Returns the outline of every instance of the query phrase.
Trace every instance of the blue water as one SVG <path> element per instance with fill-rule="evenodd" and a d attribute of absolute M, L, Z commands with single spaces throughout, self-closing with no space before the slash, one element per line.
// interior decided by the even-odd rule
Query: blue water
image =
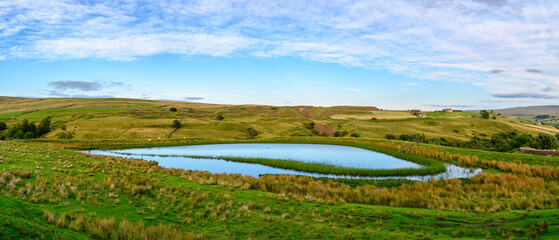
<path fill-rule="evenodd" d="M 453 165 L 447 164 L 447 171 L 439 174 L 426 176 L 371 177 L 343 176 L 337 175 L 312 173 L 278 168 L 251 163 L 244 163 L 228 161 L 217 159 L 208 159 L 190 158 L 186 156 L 234 157 L 282 159 L 325 164 L 344 167 L 355 168 L 386 169 L 409 168 L 422 168 L 422 165 L 400 159 L 384 154 L 360 148 L 346 146 L 315 144 L 252 143 L 248 144 L 241 143 L 239 144 L 217 144 L 162 147 L 116 150 L 98 150 L 86 151 L 91 154 L 126 157 L 157 161 L 160 166 L 170 168 L 178 168 L 205 171 L 213 173 L 229 173 L 247 175 L 257 177 L 263 174 L 285 174 L 304 175 L 318 177 L 342 177 L 376 179 L 401 178 L 415 180 L 429 180 L 433 178 L 441 179 L 458 177 L 462 178 L 471 177 L 483 170 L 479 169 L 472 170 Z"/>

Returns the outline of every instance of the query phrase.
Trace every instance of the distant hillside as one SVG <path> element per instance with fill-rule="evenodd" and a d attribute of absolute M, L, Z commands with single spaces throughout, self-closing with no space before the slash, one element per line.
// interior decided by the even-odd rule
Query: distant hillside
<path fill-rule="evenodd" d="M 476 113 L 459 112 L 449 113 L 426 113 L 427 118 L 421 119 L 407 111 L 380 110 L 376 107 L 350 106 L 321 107 L 305 106 L 226 105 L 171 101 L 113 98 L 82 99 L 44 98 L 24 98 L 0 97 L 0 122 L 6 122 L 9 127 L 25 119 L 33 123 L 37 123 L 48 116 L 52 117 L 52 131 L 42 137 L 49 139 L 55 139 L 68 134 L 77 139 L 153 139 L 166 138 L 173 131 L 172 122 L 180 119 L 182 127 L 172 133 L 172 138 L 241 139 L 246 139 L 248 128 L 259 132 L 258 138 L 267 138 L 297 136 L 333 136 L 336 131 L 338 136 L 350 137 L 353 132 L 364 138 L 384 138 L 388 134 L 396 135 L 422 133 L 428 138 L 443 137 L 446 139 L 468 140 L 475 136 L 491 136 L 496 133 L 513 131 L 522 133 L 535 134 L 543 132 L 555 135 L 559 130 L 550 126 L 544 126 L 515 117 L 495 115 L 495 119 L 483 119 Z M 0 136 L 5 136 L 8 130 L 1 130 Z M 311 121 L 315 123 L 314 127 L 308 127 Z M 172 106 L 178 111 L 169 111 Z"/>
<path fill-rule="evenodd" d="M 548 105 L 546 106 L 535 106 L 519 107 L 500 109 L 494 109 L 493 111 L 496 113 L 501 113 L 502 115 L 511 116 L 526 117 L 530 117 L 540 115 L 559 115 L 559 105 Z"/>

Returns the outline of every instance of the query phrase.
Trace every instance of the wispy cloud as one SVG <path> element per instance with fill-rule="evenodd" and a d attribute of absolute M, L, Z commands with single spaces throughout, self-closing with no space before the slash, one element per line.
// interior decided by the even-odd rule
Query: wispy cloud
<path fill-rule="evenodd" d="M 518 93 L 507 93 L 497 94 L 493 94 L 494 97 L 503 98 L 525 98 L 544 99 L 559 99 L 559 96 L 557 95 L 546 94 L 536 93 L 525 92 L 522 92 Z"/>
<path fill-rule="evenodd" d="M 493 103 L 504 102 L 521 102 L 525 100 L 519 99 L 490 99 L 488 100 L 480 100 L 479 102 Z"/>
<path fill-rule="evenodd" d="M 200 97 L 185 97 L 184 100 L 189 101 L 198 101 L 203 100 L 206 98 Z"/>
<path fill-rule="evenodd" d="M 32 1 L 6 0 L 0 3 L 0 59 L 71 59 L 92 58 L 122 61 L 129 61 L 156 54 L 200 55 L 230 57 L 235 56 L 267 57 L 289 56 L 315 61 L 372 69 L 385 70 L 422 80 L 453 81 L 475 84 L 491 92 L 502 91 L 504 85 L 509 93 L 520 89 L 537 94 L 544 86 L 559 85 L 559 41 L 555 41 L 559 33 L 559 1 L 530 1 L 484 0 L 448 1 L 430 0 L 421 1 L 407 0 L 320 1 L 239 1 L 235 0 L 209 1 L 197 0 L 185 2 L 179 1 L 76 1 L 66 0 Z M 557 93 L 553 90 L 547 94 Z"/>
<path fill-rule="evenodd" d="M 54 81 L 49 83 L 49 85 L 59 90 L 76 89 L 83 91 L 94 91 L 102 89 L 102 85 L 98 83 L 94 82 L 78 81 Z"/>
<path fill-rule="evenodd" d="M 527 69 L 524 71 L 528 72 L 533 73 L 543 73 L 543 71 L 538 69 Z"/>

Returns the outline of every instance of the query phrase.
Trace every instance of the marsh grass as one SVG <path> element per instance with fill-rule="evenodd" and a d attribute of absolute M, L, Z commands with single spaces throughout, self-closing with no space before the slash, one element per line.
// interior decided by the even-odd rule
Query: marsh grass
<path fill-rule="evenodd" d="M 188 155 L 166 155 L 144 154 L 140 154 L 118 153 L 123 155 L 138 156 L 176 157 L 199 159 L 216 159 L 235 162 L 254 163 L 278 168 L 295 170 L 307 172 L 341 175 L 366 176 L 396 176 L 419 175 L 431 175 L 446 171 L 446 166 L 439 162 L 431 159 L 393 151 L 386 149 L 377 148 L 375 149 L 387 154 L 426 166 L 427 167 L 415 168 L 385 169 L 372 169 L 352 168 L 336 166 L 323 163 L 315 163 L 293 160 L 258 158 L 249 158 L 225 156 L 210 156 Z"/>
<path fill-rule="evenodd" d="M 70 151 L 25 143 L 0 143 L 0 156 L 9 163 L 0 163 L 0 203 L 0 237 L 5 238 L 29 221 L 37 222 L 34 226 L 50 226 L 54 229 L 70 230 L 98 238 L 144 239 L 159 236 L 173 238 L 236 238 L 243 236 L 258 238 L 407 238 L 421 237 L 444 238 L 456 237 L 469 238 L 526 238 L 530 236 L 551 236 L 559 224 L 557 209 L 559 187 L 557 182 L 542 177 L 511 173 L 481 174 L 467 181 L 457 179 L 422 182 L 401 182 L 390 188 L 366 184 L 360 184 L 353 187 L 328 179 L 283 175 L 268 175 L 256 178 L 233 174 L 217 174 L 159 167 L 156 162 L 125 158 L 84 155 Z M 37 166 L 44 168 L 36 170 L 27 178 L 18 177 L 16 171 L 36 169 Z M 73 168 L 64 168 L 70 162 Z M 117 195 L 113 199 L 109 194 Z"/>

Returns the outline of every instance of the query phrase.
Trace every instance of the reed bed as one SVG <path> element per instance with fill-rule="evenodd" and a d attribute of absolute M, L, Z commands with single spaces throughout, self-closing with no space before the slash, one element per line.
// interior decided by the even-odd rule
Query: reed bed
<path fill-rule="evenodd" d="M 398 176 L 421 175 L 431 175 L 446 171 L 446 166 L 438 161 L 422 157 L 382 149 L 383 152 L 399 158 L 414 162 L 425 166 L 427 167 L 415 168 L 385 169 L 373 169 L 353 168 L 336 166 L 322 163 L 314 163 L 291 160 L 278 159 L 256 158 L 249 158 L 225 156 L 210 156 L 188 155 L 167 155 L 145 154 L 140 154 L 118 153 L 123 155 L 138 156 L 177 157 L 199 159 L 216 159 L 235 162 L 254 163 L 278 168 L 295 170 L 307 172 L 351 176 Z"/>

